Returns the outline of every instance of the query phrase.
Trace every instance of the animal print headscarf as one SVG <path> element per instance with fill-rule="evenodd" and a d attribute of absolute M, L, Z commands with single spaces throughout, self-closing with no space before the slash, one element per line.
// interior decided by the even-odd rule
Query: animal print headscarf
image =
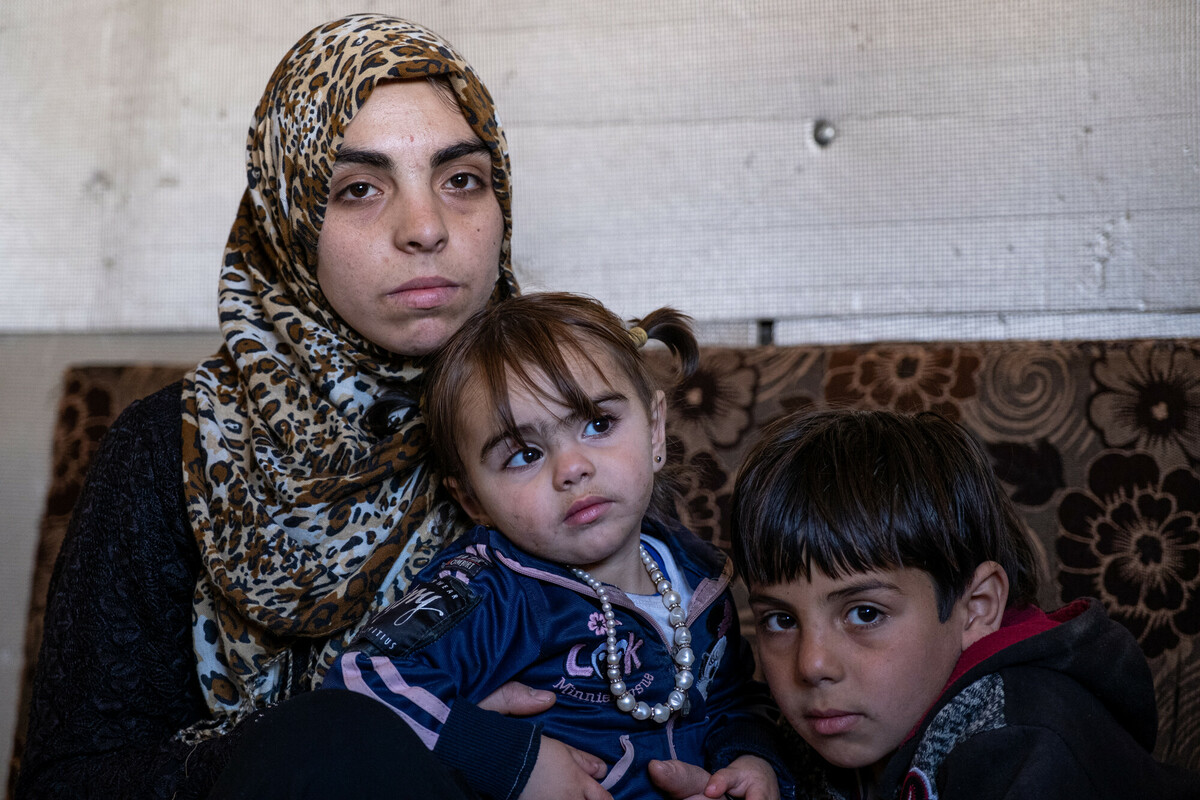
<path fill-rule="evenodd" d="M 493 184 L 505 221 L 494 302 L 518 291 L 510 267 L 510 172 L 506 142 L 489 94 L 470 66 L 439 36 L 410 22 L 377 15 L 355 15 L 320 26 L 304 36 L 278 64 L 257 108 L 247 145 L 247 186 L 225 252 L 218 299 L 223 349 L 188 375 L 184 385 L 183 444 L 186 503 L 203 564 L 194 599 L 194 640 L 201 684 L 220 731 L 251 710 L 286 699 L 296 688 L 313 688 L 365 618 L 391 601 L 461 523 L 453 508 L 435 501 L 436 480 L 423 463 L 424 422 L 412 407 L 392 435 L 381 439 L 364 428 L 364 415 L 386 390 L 410 386 L 422 371 L 414 361 L 384 351 L 353 330 L 330 308 L 317 283 L 317 242 L 325 212 L 332 167 L 345 129 L 380 80 L 446 76 L 468 123 L 491 151 Z"/>

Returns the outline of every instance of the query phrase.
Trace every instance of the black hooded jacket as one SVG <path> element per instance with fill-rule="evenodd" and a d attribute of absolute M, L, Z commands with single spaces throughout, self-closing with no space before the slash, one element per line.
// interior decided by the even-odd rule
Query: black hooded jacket
<path fill-rule="evenodd" d="M 1151 756 L 1157 732 L 1157 715 L 1150 669 L 1135 639 L 1125 628 L 1110 620 L 1097 600 L 1079 600 L 1048 615 L 1033 607 L 1007 613 L 1003 628 L 966 650 L 945 691 L 914 732 L 889 761 L 879 781 L 880 797 L 986 800 L 990 798 L 1155 798 L 1163 800 L 1200 798 L 1200 775 L 1155 762 Z"/>

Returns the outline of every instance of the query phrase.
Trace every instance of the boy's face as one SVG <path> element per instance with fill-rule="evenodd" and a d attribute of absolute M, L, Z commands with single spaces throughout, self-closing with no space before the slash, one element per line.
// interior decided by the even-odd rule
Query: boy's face
<path fill-rule="evenodd" d="M 763 672 L 773 694 L 793 728 L 830 763 L 845 768 L 882 767 L 938 697 L 965 646 L 966 602 L 957 603 L 947 623 L 939 623 L 935 589 L 928 574 L 918 569 L 906 568 L 856 573 L 834 580 L 815 570 L 811 580 L 749 587 Z"/>
<path fill-rule="evenodd" d="M 499 529 L 518 546 L 542 558 L 585 569 L 597 579 L 624 587 L 646 579 L 637 549 L 643 517 L 650 503 L 654 474 L 662 467 L 655 457 L 665 457 L 664 409 L 661 391 L 647 410 L 630 381 L 605 353 L 595 357 L 600 373 L 569 351 L 563 354 L 579 386 L 605 414 L 598 419 L 582 418 L 565 405 L 535 395 L 509 375 L 511 412 L 525 441 L 523 446 L 502 435 L 494 410 L 478 382 L 472 383 L 462 400 L 458 447 L 472 493 L 465 492 L 450 478 L 446 484 L 475 521 Z M 545 389 L 545 376 L 535 375 Z"/>

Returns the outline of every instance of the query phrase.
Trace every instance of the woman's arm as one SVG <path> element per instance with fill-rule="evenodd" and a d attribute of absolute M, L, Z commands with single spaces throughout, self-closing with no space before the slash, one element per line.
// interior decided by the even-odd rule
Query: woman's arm
<path fill-rule="evenodd" d="M 181 415 L 180 385 L 176 384 L 130 406 L 114 423 L 95 456 L 64 541 L 50 585 L 43 639 L 34 684 L 27 741 L 16 791 L 16 797 L 98 797 L 183 798 L 204 797 L 226 759 L 230 736 L 190 747 L 174 739 L 176 732 L 208 716 L 198 686 L 191 637 L 192 596 L 200 560 L 185 517 L 182 494 Z"/>

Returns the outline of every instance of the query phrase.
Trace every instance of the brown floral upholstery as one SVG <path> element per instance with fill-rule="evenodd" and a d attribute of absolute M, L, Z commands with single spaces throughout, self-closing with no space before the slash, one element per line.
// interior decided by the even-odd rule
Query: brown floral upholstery
<path fill-rule="evenodd" d="M 932 410 L 963 423 L 983 441 L 1002 480 L 1023 515 L 1046 563 L 1042 605 L 1051 609 L 1083 595 L 1101 598 L 1111 615 L 1134 632 L 1149 659 L 1155 679 L 1160 718 L 1159 758 L 1200 769 L 1200 340 L 1168 341 L 1104 342 L 996 342 L 803 347 L 705 349 L 698 373 L 674 393 L 668 434 L 672 455 L 694 468 L 682 510 L 692 529 L 722 546 L 728 546 L 728 506 L 737 465 L 762 426 L 790 409 L 839 407 L 888 408 L 908 412 Z"/>
<path fill-rule="evenodd" d="M 1080 596 L 1095 596 L 1138 637 L 1154 673 L 1160 715 L 1159 758 L 1200 769 L 1200 340 L 1100 342 L 993 342 L 804 347 L 704 348 L 699 372 L 673 393 L 668 436 L 672 457 L 693 467 L 681 512 L 701 537 L 728 546 L 728 506 L 736 466 L 763 424 L 792 409 L 843 406 L 937 411 L 964 424 L 980 437 L 1038 544 L 1047 568 L 1041 604 L 1052 608 Z M 77 367 L 67 371 L 54 445 L 54 471 L 37 553 L 26 642 L 26 665 L 15 754 L 20 754 L 29 680 L 40 637 L 46 589 L 55 556 L 90 457 L 111 420 L 129 402 L 181 377 L 186 366 Z"/>

